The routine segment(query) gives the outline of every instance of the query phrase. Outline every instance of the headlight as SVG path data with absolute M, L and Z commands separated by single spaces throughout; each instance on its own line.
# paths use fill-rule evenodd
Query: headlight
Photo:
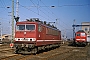
M 35 39 L 34 37 L 32 41 L 36 41 L 36 37 Z

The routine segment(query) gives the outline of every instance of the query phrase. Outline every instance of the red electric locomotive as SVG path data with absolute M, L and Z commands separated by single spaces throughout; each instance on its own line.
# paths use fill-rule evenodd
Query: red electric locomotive
M 53 26 L 49 26 L 51 25 L 45 23 L 44 21 L 44 23 L 40 21 L 38 20 L 40 19 L 34 19 L 36 18 L 32 19 L 28 20 L 29 21 L 16 22 L 15 37 L 14 46 L 16 49 L 15 48 L 15 53 L 24 53 L 22 52 L 26 53 L 24 52 L 28 53 L 26 52 L 30 53 L 28 52 L 33 53 L 37 53 L 39 50 L 52 47 L 55 46 L 60 46 L 61 40 L 61 31 Z
M 87 34 L 82 30 L 80 30 L 76 32 L 75 37 L 75 44 L 78 45 L 86 45 L 87 43 Z

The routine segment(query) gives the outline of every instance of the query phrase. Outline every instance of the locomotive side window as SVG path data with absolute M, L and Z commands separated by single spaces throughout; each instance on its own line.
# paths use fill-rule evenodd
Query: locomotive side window
M 38 27 L 38 31 L 41 32 L 42 28 L 40 24 Z
M 35 25 L 26 25 L 26 30 L 35 30 Z
M 17 25 L 17 30 L 25 30 L 25 25 Z

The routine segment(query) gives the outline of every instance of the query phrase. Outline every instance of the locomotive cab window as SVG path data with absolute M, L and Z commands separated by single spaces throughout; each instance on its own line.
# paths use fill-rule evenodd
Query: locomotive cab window
M 35 25 L 26 25 L 26 30 L 35 30 Z
M 17 30 L 25 30 L 25 25 L 17 25 Z
M 79 33 L 75 36 L 80 36 L 80 33 Z
M 81 33 L 81 36 L 85 36 L 85 33 Z

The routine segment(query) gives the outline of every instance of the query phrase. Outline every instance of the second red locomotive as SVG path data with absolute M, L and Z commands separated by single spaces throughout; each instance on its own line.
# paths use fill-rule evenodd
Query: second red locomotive
M 75 37 L 75 44 L 78 45 L 86 45 L 87 43 L 87 34 L 82 30 L 80 30 L 76 32 Z
M 27 21 L 17 22 L 16 22 L 15 37 L 14 45 L 15 49 L 15 53 L 21 53 L 26 52 L 37 53 L 39 50 L 52 47 L 56 46 L 60 46 L 61 40 L 61 31 L 55 27 L 53 26 L 48 25 L 50 24 L 46 24 L 46 22 L 42 23 L 42 22 L 38 20 L 40 19 L 34 19 L 36 18 L 32 19 L 31 19 Z

